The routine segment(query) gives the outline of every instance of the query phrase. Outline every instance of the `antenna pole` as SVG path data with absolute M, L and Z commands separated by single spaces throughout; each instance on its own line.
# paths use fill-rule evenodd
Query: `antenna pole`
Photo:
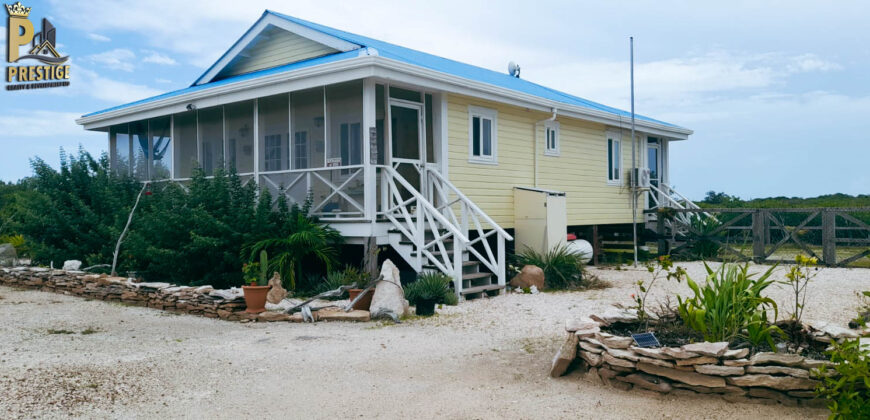
M 631 133 L 632 155 L 632 167 L 631 176 L 632 184 L 630 189 L 632 196 L 632 223 L 633 245 L 633 252 L 634 266 L 637 267 L 638 263 L 637 219 L 638 189 L 636 159 L 635 117 L 635 103 L 634 80 L 634 60 L 633 35 L 630 39 L 630 70 L 631 102 Z

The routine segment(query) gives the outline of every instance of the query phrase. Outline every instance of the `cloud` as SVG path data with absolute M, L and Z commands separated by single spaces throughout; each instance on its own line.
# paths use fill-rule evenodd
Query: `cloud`
M 841 70 L 842 66 L 837 63 L 824 60 L 813 54 L 804 54 L 791 59 L 792 63 L 788 67 L 789 70 L 794 73 L 815 72 L 823 72 Z
M 143 50 L 142 52 L 147 55 L 143 58 L 142 62 L 150 63 L 166 65 L 176 65 L 177 63 L 175 60 L 168 56 L 159 53 L 155 51 Z
M 102 76 L 96 72 L 81 67 L 73 68 L 73 74 L 75 78 L 71 83 L 71 87 L 76 86 L 70 93 L 74 95 L 79 95 L 84 94 L 110 103 L 114 105 L 126 103 L 158 95 L 165 92 L 143 85 L 125 82 L 112 79 Z
M 111 40 L 109 37 L 102 35 L 94 33 L 88 33 L 86 38 L 99 42 L 110 42 Z
M 162 78 L 157 78 L 156 80 L 155 78 L 155 83 L 165 84 L 169 84 L 173 82 L 172 81 L 168 79 Z
M 120 48 L 100 53 L 90 55 L 85 57 L 85 60 L 99 64 L 111 69 L 119 70 L 128 72 L 132 72 L 135 67 L 136 57 L 134 53 L 127 49 Z
M 73 136 L 81 134 L 82 128 L 73 121 L 82 115 L 74 112 L 32 111 L 24 112 L 19 111 L 9 114 L 0 115 L 0 131 L 3 137 Z

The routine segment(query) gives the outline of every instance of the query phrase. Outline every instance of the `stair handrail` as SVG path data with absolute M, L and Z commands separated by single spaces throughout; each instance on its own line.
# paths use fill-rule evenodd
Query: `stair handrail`
M 432 168 L 427 167 L 426 169 L 427 173 L 432 175 L 448 188 L 471 210 L 480 217 L 502 236 L 507 240 L 513 240 L 513 237 L 508 233 L 487 214 L 440 173 Z
M 411 195 L 415 197 L 418 204 L 431 213 L 432 213 L 436 220 L 447 228 L 453 234 L 455 238 L 463 243 L 469 242 L 469 239 L 436 208 L 414 187 L 400 174 L 395 169 L 390 166 L 384 165 L 375 165 L 376 168 L 380 168 L 387 172 L 405 188 Z

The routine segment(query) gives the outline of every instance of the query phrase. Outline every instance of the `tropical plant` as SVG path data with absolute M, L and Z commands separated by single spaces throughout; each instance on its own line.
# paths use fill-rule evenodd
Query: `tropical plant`
M 358 288 L 364 288 L 368 283 L 368 274 L 362 273 L 359 268 L 352 266 L 347 266 L 341 270 L 329 271 L 325 277 L 312 277 L 307 280 L 307 284 L 304 285 L 305 291 L 317 294 L 332 290 L 335 290 L 342 286 L 349 286 L 354 285 Z
M 547 289 L 570 289 L 583 287 L 584 259 L 583 255 L 572 252 L 564 243 L 543 253 L 537 251 L 527 247 L 523 252 L 517 254 L 515 258 L 518 266 L 533 265 L 542 269 L 545 275 L 545 284 Z
M 817 265 L 819 260 L 815 257 L 807 257 L 800 254 L 795 257 L 796 265 L 792 266 L 786 275 L 786 279 L 777 282 L 787 286 L 794 292 L 794 306 L 793 311 L 790 316 L 793 321 L 800 323 L 807 297 L 806 288 L 809 283 L 818 273 Z
M 425 272 L 420 274 L 415 282 L 408 284 L 405 288 L 405 296 L 413 306 L 422 301 L 433 301 L 436 303 L 446 303 L 450 304 L 454 301 L 446 296 L 450 295 L 455 298 L 455 295 L 450 288 L 450 278 L 441 273 L 435 272 Z
M 690 224 L 691 228 L 688 234 L 690 241 L 689 249 L 693 257 L 697 259 L 708 259 L 717 257 L 722 246 L 714 238 L 724 236 L 723 232 L 714 233 L 722 224 L 719 220 L 709 217 L 703 217 L 699 214 L 691 214 Z
M 827 400 L 827 405 L 831 412 L 830 419 L 865 419 L 870 418 L 870 349 L 861 345 L 860 339 L 847 339 L 841 342 L 832 342 L 832 349 L 827 352 L 830 358 L 831 366 L 821 365 L 816 375 L 820 381 L 816 389 L 816 394 Z
M 706 282 L 702 288 L 687 275 L 685 280 L 694 295 L 684 299 L 678 295 L 678 313 L 687 326 L 703 335 L 706 341 L 724 341 L 731 342 L 738 338 L 744 338 L 756 344 L 763 342 L 772 343 L 772 335 L 780 333 L 778 328 L 767 323 L 767 310 L 773 310 L 775 320 L 777 316 L 777 306 L 774 300 L 762 295 L 763 291 L 775 281 L 769 279 L 775 267 L 770 268 L 760 276 L 756 277 L 756 273 L 748 273 L 748 265 L 722 264 L 717 271 L 704 263 L 707 274 Z
M 273 255 L 269 270 L 279 272 L 288 283 L 285 287 L 291 290 L 296 290 L 296 279 L 302 277 L 304 265 L 315 264 L 322 264 L 328 273 L 337 261 L 338 255 L 338 247 L 344 239 L 339 232 L 311 217 L 307 213 L 308 205 L 301 208 L 294 205 L 285 223 L 286 236 L 264 239 L 256 242 L 246 247 L 252 260 L 261 250 L 267 250 Z
M 678 266 L 675 267 L 669 255 L 661 256 L 654 260 L 648 261 L 644 264 L 652 277 L 648 282 L 642 279 L 636 282 L 637 293 L 630 295 L 635 303 L 633 307 L 636 310 L 639 322 L 644 323 L 645 328 L 648 327 L 649 319 L 649 315 L 646 310 L 647 297 L 657 281 L 663 278 L 672 279 L 679 281 L 686 275 L 685 269 Z
M 268 283 L 268 268 L 269 266 L 267 250 L 261 250 L 259 256 L 261 261 L 247 263 L 243 265 L 244 281 L 251 286 L 266 286 Z

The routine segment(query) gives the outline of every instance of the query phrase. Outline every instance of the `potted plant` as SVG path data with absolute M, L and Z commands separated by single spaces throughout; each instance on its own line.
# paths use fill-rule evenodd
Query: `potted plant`
M 446 294 L 452 294 L 453 292 L 449 287 L 450 279 L 443 274 L 434 272 L 427 272 L 421 274 L 415 282 L 408 285 L 405 290 L 406 297 L 412 305 L 416 306 L 416 314 L 422 316 L 429 316 L 434 314 L 435 305 L 439 303 L 444 303 Z
M 271 287 L 267 284 L 268 262 L 268 253 L 264 250 L 260 252 L 260 262 L 251 262 L 243 266 L 244 280 L 247 285 L 243 286 L 244 297 L 246 305 L 246 312 L 254 314 L 264 312 L 267 295 Z
M 349 300 L 352 301 L 363 291 L 368 282 L 368 276 L 355 267 L 348 267 L 340 273 L 343 284 L 356 284 L 357 288 L 348 289 Z M 374 289 L 370 289 L 362 298 L 353 305 L 353 310 L 362 310 L 369 311 L 374 293 Z

